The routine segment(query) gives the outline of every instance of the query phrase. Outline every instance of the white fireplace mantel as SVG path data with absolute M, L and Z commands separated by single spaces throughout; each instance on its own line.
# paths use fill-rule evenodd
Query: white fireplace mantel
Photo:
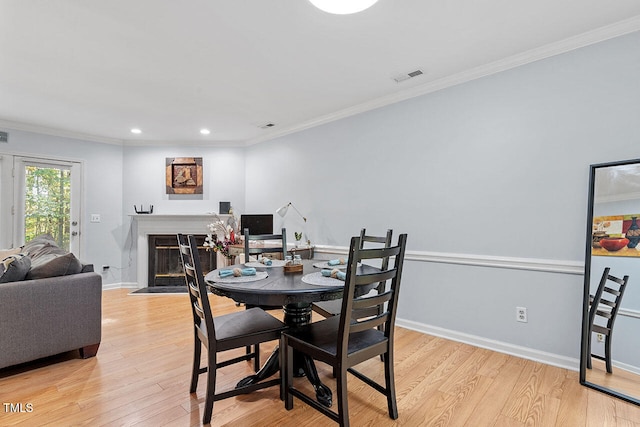
M 204 213 L 202 214 L 136 214 L 130 215 L 136 223 L 137 265 L 137 282 L 138 288 L 142 288 L 147 287 L 148 281 L 148 259 L 149 255 L 148 244 L 148 236 L 156 234 L 205 234 L 208 232 L 207 225 L 216 220 L 216 215 Z M 228 219 L 231 215 L 217 215 L 220 219 L 224 220 Z

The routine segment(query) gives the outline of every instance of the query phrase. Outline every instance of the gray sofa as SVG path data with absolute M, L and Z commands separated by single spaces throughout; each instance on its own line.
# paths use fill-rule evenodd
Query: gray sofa
M 70 271 L 58 276 L 0 283 L 0 368 L 6 367 L 73 350 L 79 350 L 81 358 L 96 356 L 101 339 L 101 311 L 102 277 L 94 272 L 92 265 L 80 265 L 80 272 L 74 273 Z

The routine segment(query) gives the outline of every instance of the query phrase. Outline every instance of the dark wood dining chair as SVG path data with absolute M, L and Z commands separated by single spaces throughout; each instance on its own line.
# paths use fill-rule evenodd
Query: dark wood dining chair
M 374 236 L 366 234 L 366 229 L 362 227 L 360 234 L 360 240 L 361 248 L 370 247 L 372 243 L 378 247 L 389 247 L 391 244 L 393 230 L 388 229 L 385 236 Z M 340 314 L 342 303 L 341 299 L 317 302 L 312 304 L 312 310 L 326 318 Z M 376 292 L 379 294 L 384 292 L 385 283 L 381 282 L 376 288 Z M 384 258 L 382 261 L 381 269 L 386 269 L 388 265 L 388 258 Z
M 592 357 L 605 361 L 606 369 L 607 373 L 612 373 L 611 345 L 614 325 L 629 277 L 627 274 L 622 279 L 609 274 L 611 268 L 607 267 L 604 270 L 598 287 L 594 296 L 590 296 L 591 303 L 589 311 L 589 334 L 587 344 L 587 368 L 592 369 Z M 604 356 L 592 353 L 592 342 L 593 334 L 601 334 L 604 338 Z
M 294 396 L 306 403 L 343 426 L 349 426 L 347 390 L 347 371 L 386 396 L 388 412 L 391 419 L 398 419 L 393 363 L 394 330 L 403 266 L 407 235 L 401 233 L 396 246 L 372 249 L 361 249 L 360 237 L 353 237 L 351 241 L 341 311 L 339 315 L 283 332 L 281 342 L 281 350 L 283 354 L 283 387 L 286 410 L 292 409 Z M 293 383 L 294 352 L 308 356 L 331 366 L 336 374 L 337 401 L 338 407 L 336 412 L 325 406 L 295 387 Z M 384 355 L 384 386 L 354 369 L 355 365 L 379 355 Z M 395 256 L 393 266 L 372 274 L 357 274 L 357 263 L 376 259 L 380 261 Z M 380 294 L 368 294 L 366 290 L 386 281 L 390 281 L 390 287 Z M 358 313 L 380 305 L 379 315 L 361 317 Z M 384 327 L 382 331 L 378 327 L 381 323 Z
M 282 227 L 281 234 L 263 234 L 259 235 L 255 234 L 250 234 L 249 228 L 245 228 L 243 233 L 244 243 L 245 263 L 249 262 L 251 254 L 256 256 L 271 253 L 276 253 L 281 254 L 283 260 L 287 253 L 286 233 L 286 229 Z M 271 244 L 264 245 L 268 240 Z M 252 241 L 255 245 L 250 245 Z
M 197 244 L 194 236 L 186 236 L 178 234 L 178 243 L 190 299 L 193 318 L 194 334 L 194 344 L 192 374 L 190 388 L 191 394 L 196 392 L 199 375 L 207 372 L 207 382 L 203 424 L 208 424 L 211 420 L 214 401 L 251 392 L 263 388 L 281 384 L 281 380 L 277 378 L 246 386 L 237 386 L 233 389 L 216 393 L 216 377 L 218 369 L 236 363 L 256 358 L 256 354 L 252 353 L 218 361 L 218 354 L 228 350 L 257 345 L 258 343 L 279 340 L 281 332 L 286 328 L 282 322 L 259 308 L 255 308 L 214 317 L 209 300 L 198 254 Z M 201 352 L 203 346 L 207 352 L 206 365 L 201 367 Z
M 250 262 L 250 256 L 255 254 L 257 259 L 259 255 L 280 253 L 284 261 L 287 252 L 286 233 L 286 228 L 281 228 L 281 234 L 251 234 L 249 229 L 245 227 L 243 234 L 244 244 L 245 263 Z M 254 349 L 246 348 L 247 354 L 254 352 L 258 355 L 254 361 L 256 371 L 260 368 L 259 345 L 256 345 Z M 282 306 L 263 306 L 245 305 L 246 309 L 258 307 L 264 310 L 282 310 Z M 254 245 L 250 244 L 254 241 Z M 268 241 L 270 243 L 265 246 Z

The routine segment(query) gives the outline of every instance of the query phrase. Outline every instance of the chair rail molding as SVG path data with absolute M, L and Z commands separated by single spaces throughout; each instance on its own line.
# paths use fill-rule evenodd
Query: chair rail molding
M 583 275 L 584 271 L 584 261 L 556 260 L 482 255 L 419 251 L 411 251 L 407 250 L 405 254 L 405 261 L 411 261 L 441 263 L 500 268 L 569 274 L 576 275 Z M 315 245 L 315 253 L 335 254 L 346 255 L 348 252 L 348 248 L 339 246 L 331 246 Z

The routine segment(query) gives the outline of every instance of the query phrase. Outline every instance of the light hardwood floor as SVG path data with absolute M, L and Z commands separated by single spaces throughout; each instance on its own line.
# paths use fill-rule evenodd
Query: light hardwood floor
M 103 293 L 103 339 L 97 357 L 83 360 L 71 353 L 23 367 L 0 370 L 0 426 L 78 426 L 199 426 L 204 402 L 204 383 L 202 379 L 195 396 L 188 393 L 192 352 L 192 336 L 188 295 L 128 295 L 127 290 L 110 290 Z M 579 385 L 578 373 L 399 328 L 396 335 L 395 364 L 399 419 L 395 421 L 388 419 L 384 397 L 354 378 L 349 378 L 349 407 L 352 426 L 640 426 L 640 408 Z M 336 425 L 296 399 L 292 411 L 285 411 L 276 387 L 214 403 L 213 426 L 331 426 Z M 219 375 L 219 387 L 230 387 L 240 378 L 250 373 L 250 364 L 242 364 L 224 368 Z M 377 359 L 361 364 L 362 371 L 382 381 L 382 365 Z M 216 310 L 220 313 L 241 309 L 228 299 L 212 296 Z M 335 390 L 329 370 L 319 363 L 318 368 L 324 382 Z M 7 403 L 24 405 L 24 412 L 7 412 Z M 273 346 L 263 346 L 264 360 Z M 297 379 L 296 385 L 307 384 L 306 379 Z

